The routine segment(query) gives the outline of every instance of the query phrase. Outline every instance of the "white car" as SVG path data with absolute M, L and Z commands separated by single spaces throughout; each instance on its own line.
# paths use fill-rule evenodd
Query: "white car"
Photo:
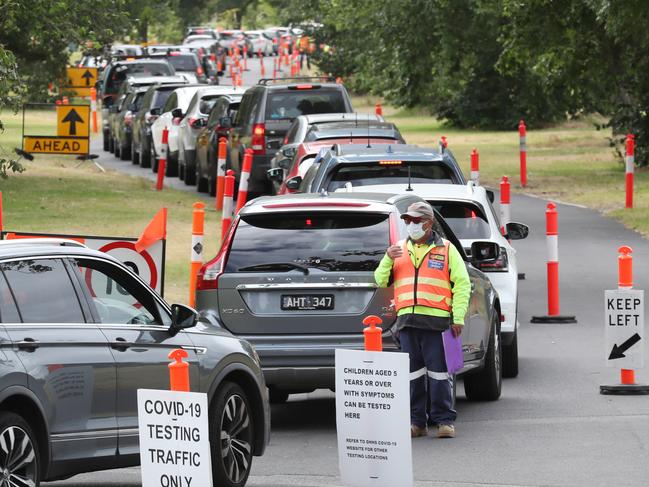
M 186 87 L 178 88 L 170 95 L 162 109 L 159 117 L 153 124 L 151 128 L 154 154 L 154 162 L 151 166 L 156 173 L 161 152 L 162 135 L 165 128 L 168 128 L 168 146 L 165 176 L 176 176 L 178 171 L 178 127 L 187 109 L 194 94 L 205 85 L 189 85 Z
M 467 185 L 437 184 L 411 184 L 413 194 L 423 198 L 439 211 L 461 242 L 465 252 L 470 256 L 472 241 L 490 241 L 498 243 L 501 249 L 500 256 L 496 262 L 479 267 L 487 275 L 499 294 L 501 306 L 501 335 L 503 343 L 503 377 L 514 377 L 518 376 L 518 361 L 517 332 L 519 324 L 517 318 L 518 296 L 518 273 L 516 253 L 509 240 L 523 239 L 527 237 L 529 229 L 525 224 L 510 222 L 506 229 L 507 236 L 502 235 L 499 215 L 492 206 L 489 193 L 483 186 L 475 186 L 469 181 Z M 396 193 L 405 193 L 408 185 L 396 184 L 381 185 L 364 186 L 357 188 L 342 188 L 337 191 L 348 191 L 353 190 L 365 192 Z
M 178 127 L 178 176 L 188 185 L 196 185 L 196 138 L 199 131 L 206 123 L 210 112 L 218 98 L 226 95 L 243 94 L 249 87 L 236 87 L 224 85 L 225 86 L 211 86 L 198 89 L 194 94 L 183 118 Z
M 257 55 L 260 51 L 263 56 L 269 56 L 273 54 L 273 43 L 271 38 L 263 31 L 245 31 L 245 35 L 247 39 L 248 49 L 248 53 L 251 57 Z

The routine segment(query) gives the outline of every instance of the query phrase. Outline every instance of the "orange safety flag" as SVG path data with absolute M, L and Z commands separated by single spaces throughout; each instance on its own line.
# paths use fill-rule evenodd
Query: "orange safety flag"
M 151 221 L 147 226 L 135 244 L 135 248 L 137 252 L 141 252 L 160 240 L 166 239 L 167 208 L 162 208 Z

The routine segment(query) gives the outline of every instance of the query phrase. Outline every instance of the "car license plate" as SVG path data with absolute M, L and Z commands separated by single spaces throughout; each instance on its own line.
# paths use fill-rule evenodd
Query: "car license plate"
M 281 295 L 281 310 L 330 310 L 334 309 L 334 295 Z

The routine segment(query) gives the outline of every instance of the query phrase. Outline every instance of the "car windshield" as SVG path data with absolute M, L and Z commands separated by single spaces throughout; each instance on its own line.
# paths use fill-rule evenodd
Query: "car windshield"
M 171 94 L 177 87 L 166 89 L 161 89 L 157 90 L 151 108 L 162 108 Z
M 142 102 L 144 98 L 144 96 L 146 92 L 139 92 L 135 94 L 135 98 L 131 101 L 135 106 L 135 110 L 133 111 L 138 111 L 140 110 L 142 106 Z
M 432 206 L 442 215 L 447 223 L 458 238 L 463 239 L 483 239 L 491 237 L 491 230 L 486 216 L 480 207 L 469 202 L 437 201 L 429 201 Z
M 291 120 L 301 115 L 328 113 L 338 113 L 347 111 L 345 105 L 342 91 L 336 90 L 317 89 L 313 90 L 301 90 L 279 91 L 271 92 L 268 96 L 266 115 L 266 119 L 275 120 L 281 120 L 286 119 Z
M 163 63 L 155 62 L 157 63 L 140 63 L 128 65 L 125 65 L 126 69 L 121 73 L 125 73 L 129 76 L 141 77 L 142 76 L 170 76 L 175 74 L 170 65 Z
M 203 114 L 209 114 L 216 102 L 222 95 L 210 95 L 203 97 L 200 101 L 199 107 L 199 111 Z
M 452 171 L 447 165 L 428 161 L 424 162 L 407 162 L 390 161 L 392 164 L 385 164 L 383 160 L 374 162 L 339 165 L 334 168 L 327 186 L 327 191 L 334 191 L 346 188 L 370 185 L 387 184 L 403 184 L 405 188 L 408 184 L 423 183 L 451 184 L 460 182 Z
M 171 55 L 166 58 L 176 71 L 194 71 L 198 68 L 198 63 L 196 57 L 192 55 Z
M 263 265 L 273 265 L 273 270 L 278 269 L 283 262 L 285 272 L 294 268 L 289 264 L 296 264 L 325 271 L 374 271 L 389 245 L 389 227 L 387 214 L 343 212 L 304 211 L 298 212 L 243 216 L 238 225 L 232 244 L 225 272 L 247 272 L 240 269 Z

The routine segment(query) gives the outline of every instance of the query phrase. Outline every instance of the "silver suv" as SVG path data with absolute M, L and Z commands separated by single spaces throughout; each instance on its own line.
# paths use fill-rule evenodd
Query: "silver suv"
M 265 385 L 256 354 L 248 343 L 206 322 L 198 321 L 196 311 L 182 305 L 168 306 L 156 293 L 126 267 L 111 257 L 72 241 L 48 239 L 0 241 L 0 477 L 7 485 L 38 486 L 40 481 L 64 478 L 83 472 L 138 465 L 139 459 L 137 389 L 169 389 L 168 354 L 172 349 L 183 348 L 189 352 L 191 390 L 208 393 L 214 485 L 243 486 L 249 474 L 252 456 L 263 454 L 269 435 L 269 414 Z
M 334 356 L 336 348 L 362 349 L 362 318 L 371 314 L 381 316 L 384 324 L 384 349 L 395 351 L 398 347 L 389 329 L 396 319 L 391 288 L 377 288 L 372 274 L 389 245 L 407 237 L 407 231 L 400 216 L 412 202 L 424 200 L 414 194 L 325 193 L 321 194 L 299 194 L 258 198 L 245 205 L 231 226 L 220 252 L 200 270 L 197 286 L 197 308 L 234 334 L 251 342 L 259 354 L 272 403 L 285 401 L 289 394 L 334 387 Z M 500 302 L 497 294 L 486 275 L 471 264 L 460 243 L 441 216 L 437 214 L 436 232 L 453 242 L 465 259 L 472 283 L 472 292 L 463 340 L 465 364 L 465 391 L 470 399 L 498 399 L 501 388 Z M 499 245 L 490 242 L 473 242 L 472 254 L 476 262 L 496 261 Z

